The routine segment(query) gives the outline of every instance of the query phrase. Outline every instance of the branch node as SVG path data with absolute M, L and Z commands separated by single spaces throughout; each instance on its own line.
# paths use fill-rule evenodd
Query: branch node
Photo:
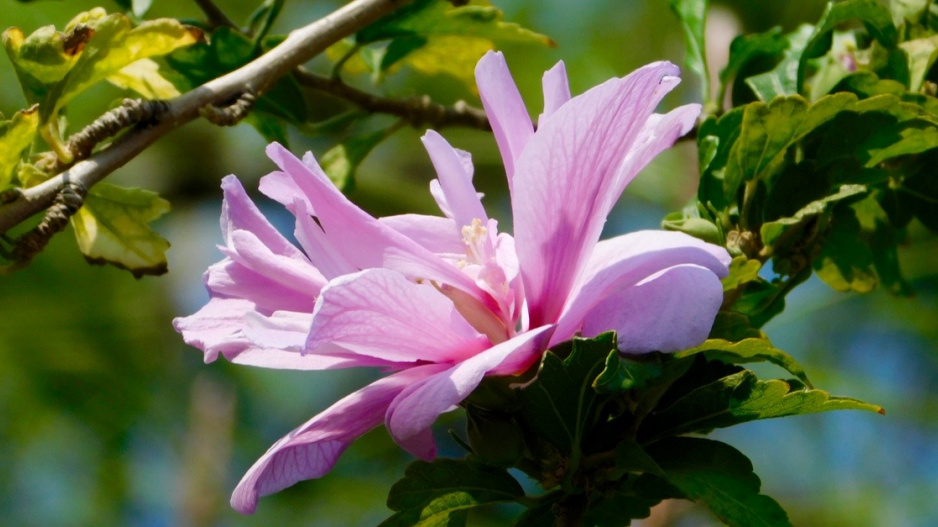
M 199 111 L 200 115 L 212 123 L 219 126 L 234 126 L 248 115 L 256 103 L 257 97 L 251 89 L 248 89 L 241 93 L 235 101 L 227 105 L 207 105 L 200 108 Z
M 88 157 L 96 146 L 102 141 L 114 136 L 122 130 L 132 125 L 145 126 L 151 125 L 159 116 L 168 111 L 168 104 L 162 100 L 123 99 L 122 105 L 107 112 L 90 124 L 69 138 L 68 148 L 75 158 L 73 163 Z
M 44 249 L 53 235 L 63 230 L 68 223 L 70 217 L 76 213 L 81 207 L 87 194 L 86 186 L 78 182 L 68 181 L 59 192 L 40 223 L 34 228 L 20 237 L 17 241 L 13 253 L 15 260 L 22 262 L 27 262 Z
M 14 187 L 0 192 L 0 204 L 7 204 L 12 203 L 18 200 L 24 196 L 21 189 Z

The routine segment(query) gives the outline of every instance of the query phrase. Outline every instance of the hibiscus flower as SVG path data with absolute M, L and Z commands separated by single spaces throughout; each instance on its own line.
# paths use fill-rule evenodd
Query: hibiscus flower
M 223 179 L 222 225 L 225 258 L 204 274 L 211 300 L 196 314 L 173 321 L 187 343 L 204 350 L 206 363 L 222 355 L 234 363 L 265 367 L 315 370 L 352 367 L 377 367 L 390 374 L 333 404 L 274 444 L 249 470 L 233 493 L 232 506 L 240 512 L 253 513 L 259 497 L 327 473 L 350 442 L 383 422 L 398 445 L 427 461 L 436 455 L 431 426 L 438 416 L 461 403 L 486 376 L 521 374 L 537 362 L 547 348 L 578 335 L 589 337 L 614 329 L 622 352 L 675 351 L 694 346 L 705 340 L 722 300 L 721 282 L 730 259 L 725 250 L 677 232 L 643 231 L 599 241 L 605 219 L 627 184 L 652 159 L 692 127 L 700 105 L 687 105 L 662 115 L 652 113 L 664 95 L 678 83 L 678 68 L 667 62 L 654 63 L 571 98 L 564 64 L 560 63 L 544 75 L 544 105 L 536 132 L 501 53 L 488 53 L 476 67 L 477 84 L 507 171 L 515 234 L 499 233 L 497 221 L 488 217 L 472 184 L 473 167 L 468 153 L 452 148 L 441 135 L 429 130 L 422 139 L 439 177 L 429 187 L 444 216 L 403 215 L 376 219 L 355 206 L 335 188 L 309 153 L 301 160 L 276 143 L 266 153 L 281 169 L 262 178 L 259 190 L 288 208 L 296 217 L 297 249 L 266 221 L 233 175 Z

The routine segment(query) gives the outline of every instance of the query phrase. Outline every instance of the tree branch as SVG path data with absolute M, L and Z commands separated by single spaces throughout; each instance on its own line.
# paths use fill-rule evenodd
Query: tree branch
M 216 6 L 212 0 L 195 0 L 195 2 L 204 13 L 211 28 L 223 27 L 227 27 L 241 31 L 240 28 L 232 21 L 227 16 L 221 9 Z
M 436 129 L 448 126 L 459 125 L 489 131 L 491 127 L 483 110 L 469 106 L 465 101 L 459 101 L 451 107 L 434 102 L 428 96 L 406 99 L 396 99 L 377 96 L 357 89 L 344 83 L 338 78 L 327 78 L 316 75 L 302 68 L 295 69 L 294 76 L 302 85 L 312 89 L 325 92 L 347 100 L 369 112 L 390 114 L 400 117 L 413 127 L 429 126 Z
M 291 33 L 285 41 L 267 53 L 241 68 L 211 81 L 168 102 L 166 110 L 152 126 L 131 131 L 91 157 L 38 185 L 24 190 L 16 200 L 0 206 L 0 233 L 4 233 L 33 215 L 50 207 L 65 184 L 73 183 L 88 189 L 128 162 L 162 136 L 198 117 L 200 108 L 210 105 L 221 106 L 247 92 L 261 95 L 278 79 L 325 50 L 328 46 L 361 29 L 412 0 L 354 0 L 331 14 Z

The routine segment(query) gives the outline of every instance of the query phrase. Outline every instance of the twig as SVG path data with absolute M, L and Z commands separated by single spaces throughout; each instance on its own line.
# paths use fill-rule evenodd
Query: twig
M 0 233 L 5 233 L 11 228 L 35 214 L 50 207 L 62 187 L 68 182 L 79 184 L 88 189 L 112 172 L 128 162 L 162 136 L 198 117 L 200 107 L 223 104 L 249 91 L 260 95 L 277 80 L 325 50 L 328 46 L 368 25 L 413 0 L 355 0 L 327 16 L 291 33 L 285 41 L 267 53 L 241 68 L 207 83 L 168 102 L 166 110 L 154 125 L 143 129 L 132 130 L 92 156 L 44 182 L 23 191 L 21 196 L 13 202 L 0 206 Z
M 228 105 L 206 105 L 200 109 L 200 115 L 208 120 L 212 123 L 219 126 L 234 126 L 248 115 L 256 102 L 256 96 L 250 91 L 245 91 L 232 103 Z
M 83 203 L 88 190 L 80 183 L 76 182 L 68 182 L 53 200 L 52 206 L 48 208 L 42 221 L 35 227 L 17 240 L 13 255 L 15 260 L 22 262 L 27 262 L 44 249 L 53 235 L 63 230 L 68 223 L 70 217 L 76 213 Z
M 413 127 L 429 126 L 435 128 L 456 125 L 486 130 L 491 130 L 489 122 L 483 110 L 469 106 L 463 101 L 459 101 L 450 107 L 432 101 L 428 96 L 406 99 L 395 99 L 376 96 L 347 85 L 338 78 L 330 79 L 313 74 L 302 68 L 297 68 L 293 74 L 302 85 L 315 90 L 326 92 L 349 101 L 369 112 L 390 114 L 400 117 Z
M 91 153 L 96 145 L 102 141 L 115 135 L 126 127 L 133 125 L 145 125 L 155 121 L 167 108 L 166 101 L 156 100 L 151 101 L 136 99 L 124 99 L 121 106 L 107 112 L 90 124 L 69 138 L 67 145 L 74 157 L 74 162 L 86 159 Z M 63 165 L 59 170 L 67 168 Z
M 234 22 L 230 20 L 224 12 L 214 4 L 213 0 L 195 0 L 195 2 L 205 14 L 210 27 L 214 28 L 221 27 L 227 27 L 241 31 L 240 29 Z

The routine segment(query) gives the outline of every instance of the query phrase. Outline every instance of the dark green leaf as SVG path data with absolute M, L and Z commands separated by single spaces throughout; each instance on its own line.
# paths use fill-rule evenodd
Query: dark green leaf
M 702 353 L 708 360 L 717 360 L 732 364 L 742 364 L 766 361 L 783 368 L 797 377 L 808 386 L 812 387 L 804 370 L 793 357 L 783 351 L 776 348 L 766 338 L 748 338 L 738 342 L 732 342 L 721 339 L 709 339 L 699 346 L 675 354 L 676 359 Z
M 767 102 L 779 96 L 798 95 L 799 87 L 796 65 L 802 60 L 802 55 L 814 28 L 807 25 L 801 25 L 795 32 L 788 34 L 784 37 L 788 44 L 782 59 L 775 68 L 767 72 L 748 77 L 745 81 L 761 101 Z
M 833 205 L 839 202 L 856 198 L 867 193 L 868 189 L 865 185 L 842 185 L 837 192 L 822 199 L 810 203 L 797 212 L 792 216 L 765 223 L 761 226 L 761 238 L 766 247 L 775 246 L 791 229 L 802 228 L 815 217 L 827 213 Z M 800 240 L 800 237 L 794 237 L 795 240 Z
M 780 27 L 776 27 L 766 32 L 747 35 L 741 35 L 735 38 L 730 46 L 730 56 L 726 67 L 719 74 L 721 85 L 717 101 L 724 101 L 726 91 L 739 74 L 753 64 L 758 62 L 767 61 L 773 65 L 777 63 L 789 45 L 789 41 L 783 37 Z
M 765 334 L 752 326 L 747 316 L 741 313 L 733 311 L 720 311 L 717 315 L 708 338 L 713 339 L 721 339 L 733 342 L 739 341 L 748 338 L 765 338 Z
M 633 440 L 627 439 L 617 445 L 615 451 L 615 465 L 617 472 L 621 475 L 629 472 L 648 473 L 663 476 L 664 473 L 651 456 L 649 456 L 641 446 Z
M 702 99 L 705 103 L 711 100 L 708 71 L 705 50 L 706 13 L 708 8 L 708 0 L 671 0 L 670 5 L 671 9 L 677 14 L 684 32 L 686 49 L 685 64 L 697 76 L 702 88 Z
M 649 517 L 651 513 L 651 507 L 655 505 L 657 501 L 626 495 L 620 493 L 591 502 L 583 518 L 584 525 L 599 527 L 625 527 L 630 525 L 632 519 L 641 519 Z
M 724 175 L 731 151 L 740 134 L 745 107 L 738 107 L 717 118 L 712 116 L 706 119 L 699 128 L 698 139 L 699 164 L 701 177 L 698 192 L 698 201 L 721 210 L 734 203 L 734 199 L 727 200 L 724 190 Z
M 613 349 L 606 358 L 605 368 L 595 380 L 593 385 L 598 393 L 622 393 L 634 389 L 642 390 L 649 381 L 659 378 L 664 373 L 664 368 L 657 353 L 640 357 L 647 360 L 635 360 L 621 355 L 618 349 Z
M 397 125 L 364 135 L 353 137 L 324 153 L 319 159 L 319 163 L 323 170 L 340 190 L 347 191 L 352 190 L 354 183 L 354 172 L 372 150 L 381 142 L 397 130 Z
M 835 397 L 824 391 L 806 388 L 799 382 L 778 380 L 760 381 L 751 371 L 743 370 L 692 391 L 663 410 L 654 412 L 644 420 L 642 433 L 646 435 L 645 442 L 666 437 L 696 432 L 706 432 L 715 428 L 725 428 L 749 421 L 838 410 L 862 410 L 885 413 L 881 407 L 849 398 Z
M 513 477 L 504 470 L 478 463 L 461 460 L 440 458 L 430 463 L 419 461 L 413 463 L 406 469 L 404 478 L 393 485 L 390 491 L 387 504 L 390 509 L 399 512 L 384 522 L 382 526 L 418 526 L 427 527 L 463 525 L 465 521 L 465 510 L 487 504 L 516 500 L 524 495 L 524 491 Z
M 536 433 L 545 438 L 568 455 L 577 450 L 593 416 L 597 393 L 592 387 L 593 382 L 603 369 L 610 352 L 617 349 L 615 333 L 605 333 L 592 339 L 575 338 L 572 343 L 572 352 L 563 360 L 552 350 L 544 354 L 536 379 L 519 391 L 519 396 L 522 406 L 522 413 L 528 424 Z
M 752 464 L 744 455 L 732 447 L 720 442 L 699 438 L 680 437 L 663 440 L 648 447 L 649 452 L 665 472 L 668 480 L 690 498 L 706 506 L 728 525 L 743 527 L 778 527 L 791 525 L 786 513 L 772 498 L 759 493 L 761 482 L 753 472 Z
M 874 269 L 872 249 L 862 239 L 861 227 L 852 206 L 835 207 L 831 222 L 831 228 L 819 256 L 813 263 L 817 276 L 837 291 L 869 292 L 877 286 L 878 279 Z

